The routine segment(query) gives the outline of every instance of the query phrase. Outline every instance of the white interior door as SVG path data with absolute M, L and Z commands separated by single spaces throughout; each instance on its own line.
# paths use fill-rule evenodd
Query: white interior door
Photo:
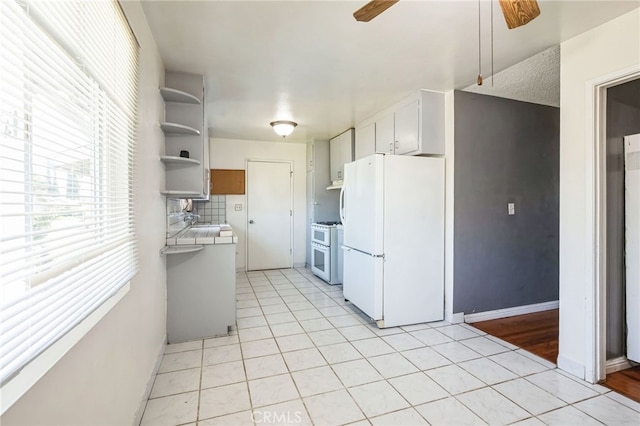
M 256 270 L 284 268 L 290 268 L 292 264 L 292 168 L 291 162 L 248 161 L 247 170 L 247 270 Z
M 640 134 L 625 137 L 625 252 L 626 274 L 626 307 L 627 329 L 627 358 L 636 362 L 640 362 Z

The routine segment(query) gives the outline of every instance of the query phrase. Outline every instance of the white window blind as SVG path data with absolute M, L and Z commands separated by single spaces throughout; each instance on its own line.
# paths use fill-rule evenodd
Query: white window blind
M 41 1 L 1 0 L 0 5 L 0 360 L 0 383 L 5 384 L 25 366 L 111 297 L 135 275 L 137 269 L 132 200 L 133 149 L 135 139 L 138 47 L 119 5 L 115 0 Z

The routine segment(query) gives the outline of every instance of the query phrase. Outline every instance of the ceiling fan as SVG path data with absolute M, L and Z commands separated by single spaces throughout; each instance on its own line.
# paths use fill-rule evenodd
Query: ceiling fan
M 535 18 L 541 13 L 536 0 L 499 0 L 508 28 L 512 29 L 526 24 Z M 400 0 L 372 0 L 352 14 L 357 21 L 368 22 L 399 1 Z

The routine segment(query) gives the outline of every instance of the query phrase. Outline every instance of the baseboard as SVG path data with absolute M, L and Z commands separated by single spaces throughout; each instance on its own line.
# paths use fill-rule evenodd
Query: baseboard
M 585 375 L 585 369 L 584 365 L 572 360 L 568 359 L 561 355 L 559 355 L 557 359 L 557 367 L 562 370 L 582 380 L 586 380 Z
M 295 268 L 299 268 L 304 269 L 306 265 L 306 263 L 305 262 L 301 262 L 297 263 L 294 262 L 293 267 Z
M 559 301 L 553 301 L 540 303 L 515 307 L 469 314 L 464 315 L 464 322 L 471 323 L 508 317 L 556 309 L 559 307 Z
M 463 312 L 459 312 L 461 313 L 452 313 L 454 314 L 446 313 L 445 316 L 444 320 L 450 323 L 453 324 L 465 323 L 465 317 Z
M 626 356 L 622 356 L 617 358 L 606 361 L 606 374 L 610 374 L 613 373 L 630 368 L 632 366 Z
M 139 406 L 134 416 L 133 426 L 138 426 L 142 419 L 147 402 L 151 393 L 155 378 L 157 374 L 160 367 L 161 363 L 166 347 L 167 338 L 166 333 L 163 337 L 162 344 L 159 352 L 156 358 L 156 361 L 151 375 L 149 379 L 143 396 L 139 404 Z

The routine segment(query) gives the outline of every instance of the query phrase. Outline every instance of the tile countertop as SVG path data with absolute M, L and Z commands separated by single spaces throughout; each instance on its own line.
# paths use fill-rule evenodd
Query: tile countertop
M 216 244 L 233 244 L 238 242 L 238 238 L 234 233 L 230 225 L 226 224 L 213 224 L 207 225 L 199 224 L 187 228 L 171 238 L 167 238 L 166 242 L 166 246 L 185 245 Z

